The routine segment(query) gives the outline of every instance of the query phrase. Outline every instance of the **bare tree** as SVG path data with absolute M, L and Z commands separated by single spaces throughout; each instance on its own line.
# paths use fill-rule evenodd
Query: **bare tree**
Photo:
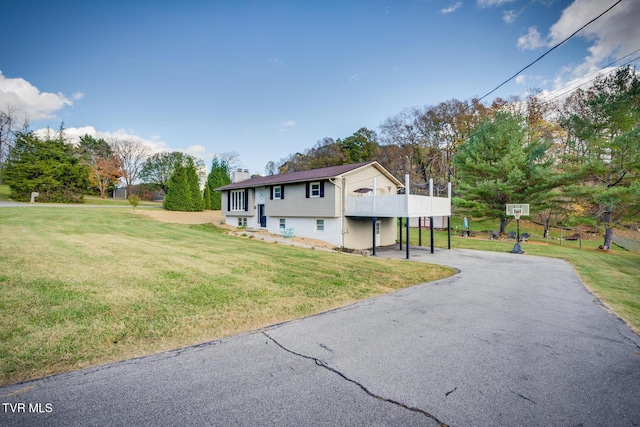
M 216 156 L 221 160 L 225 162 L 230 173 L 231 172 L 242 167 L 242 163 L 239 158 L 239 154 L 234 151 L 222 153 Z
M 7 105 L 4 111 L 0 111 L 0 171 L 14 143 L 16 133 L 20 132 L 25 133 L 28 131 L 29 126 L 29 122 L 26 115 L 20 118 L 14 107 Z
M 128 194 L 133 183 L 139 178 L 144 162 L 151 154 L 151 148 L 140 141 L 127 139 L 128 140 L 122 140 L 115 138 L 108 140 L 117 159 L 118 158 L 123 174 L 122 178 L 124 179 Z

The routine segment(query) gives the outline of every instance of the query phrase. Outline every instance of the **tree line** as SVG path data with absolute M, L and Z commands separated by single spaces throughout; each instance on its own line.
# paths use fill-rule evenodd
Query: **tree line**
M 82 136 L 75 145 L 67 141 L 63 124 L 57 132 L 47 131 L 44 137 L 38 136 L 24 127 L 18 131 L 10 127 L 13 117 L 5 112 L 0 118 L 1 155 L 0 177 L 10 188 L 12 199 L 18 201 L 30 201 L 32 193 L 38 193 L 37 202 L 72 203 L 82 202 L 85 194 L 94 192 L 104 198 L 123 183 L 128 195 L 148 191 L 160 191 L 164 196 L 163 206 L 168 210 L 195 211 L 221 208 L 221 194 L 213 189 L 230 183 L 230 169 L 238 159 L 236 153 L 227 153 L 213 159 L 211 171 L 207 177 L 203 160 L 181 152 L 167 152 L 151 154 L 151 149 L 141 141 L 112 138 L 108 140 L 87 135 Z M 203 191 L 201 184 L 206 175 L 206 179 Z

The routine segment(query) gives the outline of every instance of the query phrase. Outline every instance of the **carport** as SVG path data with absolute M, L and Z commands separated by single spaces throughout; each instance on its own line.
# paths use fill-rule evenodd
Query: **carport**
M 376 221 L 380 218 L 387 218 L 391 217 L 400 218 L 400 226 L 404 217 L 406 225 L 406 259 L 410 259 L 410 250 L 409 239 L 410 235 L 409 218 L 430 217 L 430 228 L 431 254 L 434 250 L 433 217 L 439 216 L 447 217 L 448 238 L 448 246 L 450 250 L 451 185 L 449 182 L 447 186 L 447 197 L 434 197 L 433 180 L 429 178 L 429 189 L 428 196 L 410 194 L 410 182 L 409 175 L 405 174 L 405 194 L 376 196 L 376 178 L 373 178 L 371 197 L 346 197 L 346 203 L 345 216 L 371 218 L 372 224 L 372 255 L 376 256 Z M 400 250 L 402 250 L 402 227 L 400 237 Z

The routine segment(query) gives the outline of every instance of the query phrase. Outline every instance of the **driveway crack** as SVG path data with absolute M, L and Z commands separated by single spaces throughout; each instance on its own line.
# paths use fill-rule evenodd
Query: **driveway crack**
M 390 403 L 411 411 L 419 413 L 436 422 L 442 427 L 448 427 L 448 425 L 440 421 L 434 416 L 426 411 L 419 408 L 412 407 L 392 399 L 389 399 L 375 394 L 362 384 L 348 377 L 341 372 L 331 367 L 321 360 L 317 358 L 298 353 L 285 347 L 272 337 L 263 331 L 262 333 L 270 340 L 285 351 L 296 356 L 313 361 L 318 366 L 328 370 L 344 379 L 345 380 L 356 385 L 368 395 L 379 400 Z

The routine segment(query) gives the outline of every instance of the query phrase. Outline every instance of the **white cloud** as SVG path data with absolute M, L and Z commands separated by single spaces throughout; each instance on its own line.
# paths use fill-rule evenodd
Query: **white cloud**
M 82 92 L 75 92 L 72 96 L 73 99 L 75 100 L 79 100 L 83 98 L 86 94 Z
M 575 37 L 581 37 L 593 43 L 588 49 L 589 55 L 585 58 L 584 62 L 574 69 L 571 77 L 578 78 L 596 70 L 606 62 L 619 59 L 637 49 L 640 38 L 640 26 L 638 22 L 640 15 L 640 1 L 623 1 L 608 12 L 579 32 Z M 582 26 L 606 10 L 609 4 L 604 4 L 599 0 L 576 0 L 564 10 L 559 20 L 550 28 L 548 38 L 548 45 L 553 46 L 565 39 Z
M 569 96 L 575 89 L 582 88 L 587 88 L 592 84 L 594 79 L 606 75 L 615 71 L 616 67 L 609 67 L 598 70 L 586 75 L 566 81 L 563 75 L 570 75 L 573 69 L 570 67 L 565 67 L 562 72 L 554 81 L 554 90 L 541 90 L 540 97 L 541 99 L 550 101 L 559 99 L 561 100 Z
M 0 107 L 10 106 L 15 108 L 16 112 L 27 116 L 29 120 L 37 120 L 50 118 L 54 117 L 54 113 L 64 107 L 73 105 L 73 102 L 62 93 L 54 94 L 55 93 L 42 92 L 36 87 L 27 81 L 21 78 L 6 78 L 0 70 Z
M 526 74 L 519 74 L 515 79 L 516 84 L 527 87 L 529 89 L 533 89 L 545 85 L 549 83 L 544 77 L 540 75 Z
M 484 7 L 484 8 L 496 6 L 500 6 L 512 2 L 516 0 L 478 0 L 477 3 L 480 7 Z
M 503 18 L 504 22 L 508 24 L 512 24 L 516 20 L 519 15 L 519 13 L 515 10 L 509 10 L 503 12 Z
M 534 50 L 546 45 L 540 34 L 535 26 L 533 27 L 529 27 L 528 32 L 525 36 L 519 37 L 517 45 L 519 49 L 526 50 Z
M 460 8 L 462 6 L 462 2 L 460 1 L 450 5 L 449 7 L 441 9 L 440 12 L 440 14 L 448 14 L 453 12 Z
M 93 126 L 84 126 L 82 127 L 70 127 L 64 129 L 64 134 L 67 141 L 71 143 L 77 143 L 81 136 L 88 135 L 100 139 L 104 139 L 108 141 L 114 139 L 139 141 L 148 146 L 154 153 L 159 152 L 175 151 L 168 147 L 166 143 L 157 137 L 150 139 L 141 137 L 123 129 L 119 129 L 113 132 L 108 132 L 96 130 Z M 45 137 L 49 134 L 55 134 L 59 129 L 40 128 L 33 132 L 38 136 Z M 194 147 L 202 147 L 200 146 L 191 146 Z
M 281 132 L 285 132 L 290 128 L 296 125 L 296 122 L 292 120 L 288 120 L 279 124 L 278 129 Z
M 575 85 L 581 78 L 598 70 L 604 65 L 622 58 L 638 49 L 638 40 L 640 40 L 640 27 L 637 22 L 640 15 L 640 1 L 626 1 L 618 4 L 606 13 L 588 25 L 573 37 L 582 38 L 590 43 L 582 63 L 565 68 L 556 78 L 555 87 L 560 88 L 569 85 Z M 550 27 L 548 34 L 544 39 L 535 27 L 529 28 L 528 34 L 518 39 L 518 48 L 525 50 L 529 49 L 550 48 L 555 46 L 570 36 L 580 28 L 604 12 L 611 5 L 603 4 L 601 0 L 574 0 L 569 6 L 564 9 L 559 20 Z
M 186 149 L 186 153 L 191 155 L 195 157 L 199 157 L 202 158 L 206 152 L 206 147 L 205 147 L 201 145 L 191 145 Z

